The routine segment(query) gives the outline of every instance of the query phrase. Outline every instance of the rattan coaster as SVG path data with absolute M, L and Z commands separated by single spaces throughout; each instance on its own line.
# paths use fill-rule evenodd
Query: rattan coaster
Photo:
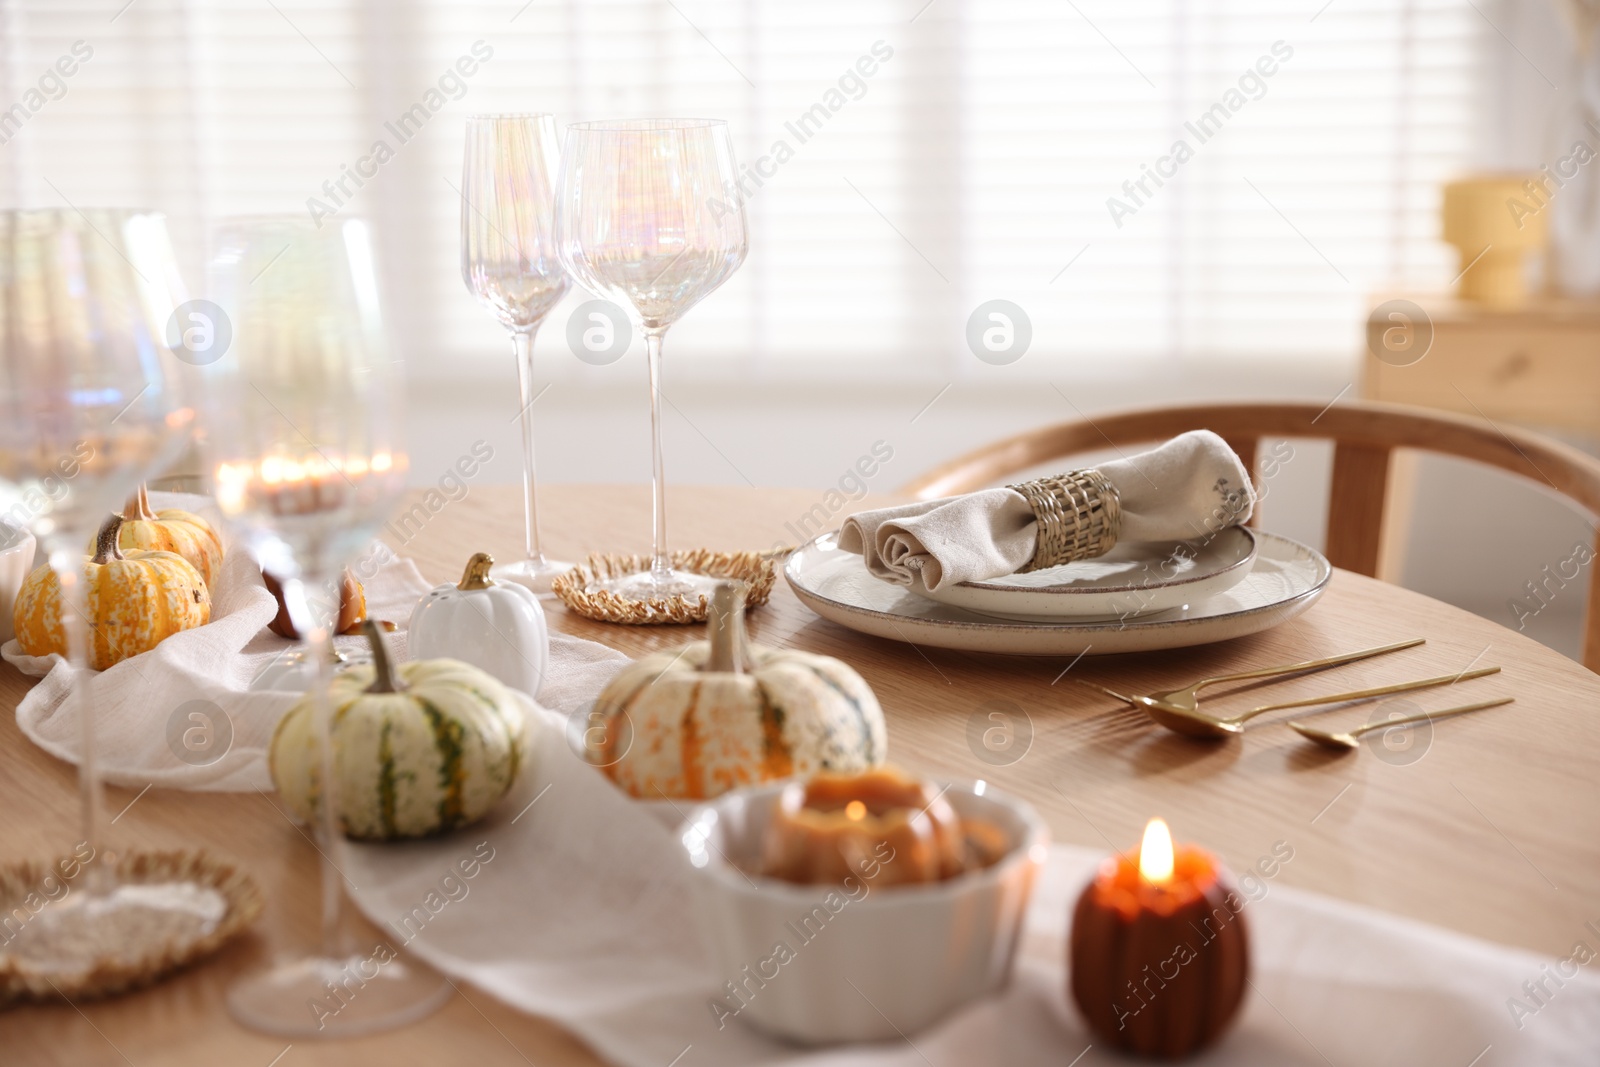
M 113 899 L 124 905 L 113 913 L 67 923 L 57 921 L 80 909 L 96 909 L 107 897 L 90 897 L 86 890 L 89 873 L 75 858 L 52 865 L 28 862 L 0 866 L 0 1008 L 22 1001 L 63 997 L 73 1000 L 101 997 L 143 987 L 213 952 L 246 929 L 261 913 L 265 900 L 254 879 L 237 867 L 200 850 L 176 852 L 138 852 L 126 854 L 118 864 Z
M 701 596 L 692 601 L 681 596 L 640 601 L 590 587 L 597 582 L 647 570 L 651 561 L 647 555 L 592 554 L 585 563 L 556 578 L 551 590 L 572 611 L 598 621 L 636 625 L 704 623 L 708 612 L 708 598 Z M 752 607 L 764 604 L 769 598 L 777 576 L 772 553 L 744 552 L 716 552 L 705 548 L 671 553 L 670 561 L 673 568 L 711 577 L 740 580 L 747 583 L 746 605 Z

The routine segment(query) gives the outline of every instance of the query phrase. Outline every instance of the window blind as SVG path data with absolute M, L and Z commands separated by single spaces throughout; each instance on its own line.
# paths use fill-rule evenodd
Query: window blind
M 675 326 L 667 347 L 675 378 L 939 381 L 1003 373 L 1025 379 L 1145 372 L 1176 362 L 1347 359 L 1358 350 L 1367 295 L 1383 286 L 1448 284 L 1456 264 L 1436 238 L 1438 184 L 1471 159 L 1483 93 L 1487 20 L 1465 0 L 1335 0 L 1329 5 L 1220 0 L 1123 5 L 1106 0 L 542 0 L 488 3 L 355 0 L 109 0 L 103 3 L 0 0 L 0 195 L 16 206 L 147 204 L 167 210 L 192 288 L 201 288 L 206 228 L 222 214 L 330 209 L 370 216 L 383 244 L 389 314 L 415 377 L 504 376 L 504 336 L 462 288 L 456 259 L 462 119 L 472 111 L 545 110 L 563 120 L 649 114 L 726 117 L 744 163 L 760 170 L 748 200 L 751 254 L 734 279 Z M 1033 323 L 1029 354 L 1003 370 L 974 360 L 965 336 L 972 309 L 992 298 L 1018 303 Z M 561 333 L 580 293 L 555 310 L 538 348 L 551 375 L 600 374 L 568 355 Z M 80 41 L 74 74 L 50 76 Z

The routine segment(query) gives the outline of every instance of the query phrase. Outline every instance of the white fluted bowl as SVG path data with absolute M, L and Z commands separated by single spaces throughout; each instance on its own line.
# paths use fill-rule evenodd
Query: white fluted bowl
M 883 1040 L 914 1033 L 969 1001 L 1000 989 L 1008 981 L 1031 889 L 1045 857 L 1048 829 L 1030 806 L 980 783 L 952 784 L 944 794 L 960 817 L 988 820 L 1004 832 L 1009 848 L 995 865 L 935 884 L 873 887 L 870 879 L 857 879 L 854 889 L 793 883 L 743 873 L 758 868 L 768 822 L 785 782 L 731 792 L 697 807 L 680 828 L 679 838 L 696 872 L 696 911 L 712 957 L 726 983 L 717 1017 L 725 1026 L 742 1019 L 769 1033 L 806 1044 Z
M 0 643 L 11 640 L 14 635 L 13 610 L 16 597 L 33 566 L 36 544 L 34 536 L 25 530 L 0 521 Z

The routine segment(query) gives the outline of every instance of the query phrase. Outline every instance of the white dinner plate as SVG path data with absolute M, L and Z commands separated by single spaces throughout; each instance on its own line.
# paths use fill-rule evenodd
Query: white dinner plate
M 1238 584 L 1249 575 L 1256 552 L 1256 542 L 1250 530 L 1233 525 L 1206 539 L 1161 543 L 1122 542 L 1102 556 L 1039 570 L 980 581 L 956 583 L 933 591 L 922 585 L 920 571 L 908 590 L 935 601 L 990 616 L 1028 621 L 1061 618 L 1115 620 L 1131 619 L 1199 603 Z
M 895 640 L 959 650 L 1025 655 L 1108 654 L 1190 646 L 1226 640 L 1270 629 L 1302 613 L 1320 597 L 1331 575 L 1331 566 L 1320 553 L 1281 536 L 1255 531 L 1256 553 L 1244 578 L 1231 588 L 1202 600 L 1158 613 L 1108 620 L 1057 619 L 1005 620 L 937 602 L 870 576 L 860 555 L 839 550 L 836 532 L 819 536 L 790 555 L 784 569 L 786 579 L 801 601 L 825 618 L 863 633 Z

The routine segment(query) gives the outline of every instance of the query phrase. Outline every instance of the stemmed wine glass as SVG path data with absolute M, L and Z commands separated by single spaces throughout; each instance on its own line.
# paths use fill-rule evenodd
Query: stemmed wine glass
M 403 380 L 384 340 L 372 247 L 365 222 L 349 219 L 317 226 L 298 216 L 242 219 L 219 226 L 212 264 L 213 295 L 232 327 L 232 349 L 208 369 L 205 441 L 219 508 L 245 539 L 264 568 L 280 578 L 291 615 L 316 669 L 314 718 L 320 755 L 316 828 L 322 871 L 322 940 L 320 953 L 283 962 L 242 978 L 228 993 L 228 1008 L 245 1025 L 285 1036 L 341 1036 L 387 1029 L 417 1019 L 441 1004 L 451 989 L 435 971 L 405 958 L 375 959 L 346 939 L 341 928 L 342 879 L 334 859 L 342 840 L 330 734 L 333 619 L 318 592 L 369 543 L 404 487 L 407 458 L 401 441 Z M 330 990 L 350 987 L 354 975 L 356 995 L 330 1002 Z
M 0 211 L 0 517 L 34 532 L 58 583 L 61 607 L 58 622 L 68 663 L 80 680 L 89 669 L 89 628 L 84 548 L 104 519 L 141 482 L 177 456 L 193 429 L 193 411 L 182 402 L 166 334 L 184 295 L 162 215 L 132 210 L 73 210 Z M 78 717 L 81 733 L 79 769 L 82 842 L 76 852 L 89 864 L 79 890 L 43 911 L 21 930 L 8 950 L 47 967 L 77 971 L 108 948 L 136 956 L 161 947 L 149 941 L 151 911 L 203 919 L 189 883 L 137 888 L 116 882 L 116 858 L 102 840 L 102 788 L 97 766 L 95 708 L 77 681 L 67 690 L 65 711 Z
M 569 283 L 556 253 L 554 231 L 555 181 L 560 154 L 555 119 L 549 114 L 472 115 L 467 121 L 461 196 L 461 270 L 467 287 L 512 335 L 520 390 L 520 418 L 524 455 L 525 559 L 495 567 L 492 575 L 520 583 L 539 593 L 548 593 L 554 578 L 571 568 L 571 564 L 547 560 L 540 547 L 535 478 L 535 448 L 531 408 L 534 402 L 532 356 L 534 340 L 542 320 L 567 291 Z
M 600 586 L 629 599 L 708 595 L 716 579 L 672 569 L 667 556 L 660 406 L 660 367 L 663 335 L 672 324 L 724 282 L 743 262 L 747 249 L 746 226 L 730 134 L 724 121 L 697 119 L 643 119 L 577 123 L 567 129 L 558 194 L 557 228 L 561 261 L 582 286 L 634 309 L 647 344 L 653 442 L 653 553 L 650 571 L 609 580 Z

